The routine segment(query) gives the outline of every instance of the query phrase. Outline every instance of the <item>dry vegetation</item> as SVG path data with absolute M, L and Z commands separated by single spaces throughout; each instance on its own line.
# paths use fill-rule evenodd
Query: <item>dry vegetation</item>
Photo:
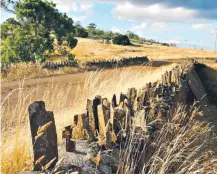
M 102 59 L 119 59 L 125 57 L 147 56 L 150 61 L 165 61 L 170 60 L 175 62 L 181 59 L 196 58 L 194 57 L 201 58 L 217 58 L 217 53 L 213 53 L 212 51 L 202 50 L 183 48 L 179 48 L 162 46 L 154 44 L 152 45 L 143 44 L 139 44 L 131 46 L 123 46 L 111 44 L 105 44 L 98 42 L 100 41 L 90 39 L 78 38 L 78 44 L 75 48 L 71 50 L 71 53 L 75 55 L 76 60 L 79 62 L 83 62 L 91 60 Z M 25 63 L 20 63 L 12 66 L 8 73 L 1 72 L 1 79 L 4 81 L 9 81 L 26 78 L 35 78 L 48 76 L 55 75 L 75 73 L 80 71 L 84 71 L 85 67 L 80 66 L 79 68 L 73 67 L 63 67 L 56 70 L 50 70 L 43 68 L 41 64 Z M 54 53 L 59 56 L 52 55 L 48 61 L 60 62 L 61 59 L 66 61 L 66 58 L 59 55 L 58 50 Z
M 31 155 L 31 147 L 30 130 L 28 122 L 28 114 L 27 109 L 30 103 L 36 100 L 41 100 L 45 101 L 47 110 L 54 112 L 56 122 L 58 137 L 58 143 L 61 143 L 61 132 L 63 127 L 71 123 L 74 114 L 80 113 L 85 110 L 87 98 L 92 98 L 96 95 L 101 94 L 110 100 L 115 91 L 117 95 L 121 92 L 126 92 L 128 88 L 136 86 L 138 88 L 143 86 L 148 82 L 153 82 L 161 78 L 161 74 L 167 70 L 175 66 L 175 64 L 162 67 L 154 71 L 144 70 L 144 68 L 133 69 L 131 68 L 123 68 L 123 70 L 115 70 L 105 73 L 102 71 L 90 72 L 86 73 L 82 82 L 75 87 L 69 84 L 64 86 L 64 90 L 60 90 L 61 84 L 57 84 L 52 81 L 43 89 L 43 93 L 40 91 L 39 84 L 32 88 L 28 89 L 24 88 L 25 81 L 18 80 L 19 86 L 17 89 L 13 89 L 2 101 L 1 105 L 2 109 L 1 115 L 2 151 L 2 157 L 1 161 L 2 167 L 2 173 L 17 173 L 32 162 Z M 142 166 L 144 171 L 149 166 L 153 167 L 150 173 L 168 173 L 178 160 L 183 161 L 177 167 L 176 173 L 203 173 L 207 168 L 206 163 L 209 164 L 216 170 L 215 161 L 217 159 L 207 158 L 211 161 L 202 160 L 207 151 L 198 155 L 198 152 L 205 147 L 203 142 L 211 143 L 210 134 L 210 129 L 209 125 L 205 125 L 192 119 L 185 125 L 180 124 L 185 113 L 179 110 L 175 115 L 173 120 L 165 125 L 154 142 L 159 148 L 153 152 L 149 162 Z M 83 61 L 92 59 L 111 58 L 116 58 L 142 55 L 146 55 L 152 59 L 168 59 L 192 57 L 217 57 L 210 51 L 203 51 L 191 49 L 173 48 L 151 45 L 125 46 L 125 47 L 113 45 L 104 45 L 92 40 L 86 39 L 79 39 L 79 45 L 71 52 L 75 53 L 77 59 Z M 40 65 L 30 64 L 21 64 L 11 70 L 8 78 L 11 80 L 23 79 L 25 77 L 30 77 L 48 76 L 56 74 L 61 74 L 77 72 L 77 69 L 66 68 L 55 70 L 55 72 L 43 69 Z M 167 136 L 169 132 L 173 134 L 172 139 Z M 128 170 L 128 166 L 124 166 L 124 170 Z M 129 162 L 135 165 L 134 161 L 127 161 Z M 212 65 L 213 68 L 217 69 L 216 65 Z M 197 143 L 192 145 L 194 139 Z M 71 98 L 71 93 L 73 93 L 74 98 Z M 130 155 L 123 152 L 123 155 Z M 123 163 L 119 165 L 123 168 Z M 94 49 L 90 46 L 94 46 Z
M 49 76 L 53 75 L 57 75 L 66 74 L 75 73 L 79 71 L 78 68 L 74 67 L 64 67 L 60 68 L 57 70 L 51 70 L 43 68 L 41 64 L 27 63 L 20 63 L 18 64 L 12 65 L 9 71 L 8 72 L 4 72 L 4 70 L 1 74 L 1 77 L 3 81 L 10 81 L 17 80 L 21 80 L 25 78 L 36 78 Z
M 103 44 L 98 41 L 90 39 L 78 38 L 78 44 L 75 49 L 72 50 L 72 53 L 75 54 L 76 58 L 77 59 L 81 61 L 85 61 L 93 59 L 101 59 L 116 58 L 129 57 L 144 56 L 148 56 L 149 59 L 154 60 L 164 60 L 173 59 L 192 58 L 199 57 L 203 58 L 206 57 L 213 58 L 217 58 L 217 53 L 213 53 L 213 51 L 203 50 L 188 48 L 179 48 L 162 46 L 154 44 L 152 45 L 143 44 L 139 44 L 132 46 L 122 46 L 111 44 Z
M 147 124 L 145 123 L 139 125 L 135 125 L 134 130 L 121 153 L 121 158 L 119 161 L 119 167 L 118 172 L 125 174 L 141 173 L 160 174 L 167 174 L 174 173 L 172 174 L 201 173 L 213 174 L 217 172 L 217 159 L 215 155 L 215 150 L 216 136 L 213 135 L 211 126 L 207 123 L 197 121 L 197 117 L 202 117 L 202 114 L 196 109 L 190 109 L 190 115 L 185 112 L 185 107 L 180 105 L 173 114 L 171 120 L 164 124 L 162 124 L 162 128 L 156 132 L 152 141 L 150 139 L 146 134 L 148 127 L 150 127 L 152 123 Z M 135 119 L 139 120 L 143 115 L 138 113 Z M 138 127 L 140 128 L 138 132 Z
M 126 68 L 120 71 L 116 70 L 112 71 L 109 73 L 103 73 L 103 71 L 93 72 L 88 73 L 85 77 L 84 83 L 79 84 L 76 89 L 72 89 L 71 85 L 66 86 L 64 90 L 59 90 L 59 85 L 55 84 L 51 81 L 44 90 L 42 97 L 40 94 L 38 85 L 34 88 L 26 90 L 23 87 L 25 82 L 21 81 L 19 83 L 19 88 L 11 91 L 11 93 L 2 100 L 2 104 L 1 121 L 2 125 L 1 129 L 2 135 L 2 173 L 17 173 L 27 166 L 26 163 L 31 163 L 31 155 L 30 157 L 31 147 L 30 130 L 28 122 L 28 114 L 27 109 L 29 104 L 36 100 L 41 100 L 45 101 L 47 110 L 54 112 L 56 122 L 58 137 L 58 142 L 61 143 L 61 131 L 64 126 L 71 123 L 74 114 L 79 113 L 86 109 L 86 98 L 91 98 L 98 94 L 101 94 L 106 97 L 110 98 L 114 93 L 114 91 L 118 94 L 121 92 L 126 92 L 129 87 L 135 87 L 133 86 L 141 87 L 150 81 L 154 81 L 161 78 L 161 74 L 165 71 L 175 66 L 176 65 L 171 65 L 162 67 L 153 72 L 147 71 L 139 69 L 135 71 L 130 68 Z M 70 96 L 70 92 L 74 92 L 76 94 L 74 98 L 67 98 Z M 11 97 L 16 94 L 15 98 Z

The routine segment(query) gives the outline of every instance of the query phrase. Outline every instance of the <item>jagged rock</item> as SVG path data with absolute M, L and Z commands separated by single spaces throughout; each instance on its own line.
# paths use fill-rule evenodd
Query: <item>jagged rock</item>
M 192 70 L 188 75 L 188 84 L 190 88 L 194 94 L 197 100 L 200 104 L 205 105 L 209 104 L 210 103 L 208 97 L 201 81 L 194 69 L 192 69 Z
M 53 160 L 53 161 L 49 168 L 53 168 L 58 160 L 57 139 L 56 127 L 55 124 L 53 112 L 46 111 L 45 108 L 45 103 L 42 101 L 35 101 L 30 105 L 28 109 L 29 113 L 29 117 L 31 130 L 34 159 L 34 171 L 40 171 L 42 170 L 42 166 L 44 166 Z M 41 159 L 40 162 L 36 162 L 40 159 Z
M 88 124 L 91 137 L 89 138 L 93 139 L 93 136 L 97 135 L 96 134 L 96 124 L 95 126 L 96 122 L 94 117 L 93 106 L 93 100 L 89 100 L 88 98 L 87 103 L 87 116 L 89 120 L 88 119 L 89 126 Z
M 79 115 L 75 115 L 75 126 L 73 127 L 72 134 L 72 138 L 75 139 L 88 139 L 92 136 L 90 136 L 90 132 L 88 128 L 87 117 L 85 113 Z

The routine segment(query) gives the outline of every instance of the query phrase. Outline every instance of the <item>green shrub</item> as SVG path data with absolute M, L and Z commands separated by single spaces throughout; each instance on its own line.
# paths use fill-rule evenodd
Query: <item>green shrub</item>
M 127 35 L 121 35 L 121 34 L 113 38 L 113 43 L 119 45 L 130 45 L 131 44 L 129 39 Z

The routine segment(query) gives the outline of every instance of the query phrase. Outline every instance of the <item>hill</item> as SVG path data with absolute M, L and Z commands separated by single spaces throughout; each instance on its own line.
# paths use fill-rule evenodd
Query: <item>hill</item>
M 130 46 L 123 46 L 112 44 L 105 44 L 100 41 L 101 40 L 96 40 L 84 38 L 76 38 L 78 39 L 78 43 L 76 47 L 70 52 L 74 54 L 76 59 L 81 61 L 85 61 L 93 59 L 116 59 L 126 57 L 147 56 L 149 59 L 154 61 L 159 60 L 184 59 L 182 58 L 216 58 L 217 60 L 217 54 L 212 51 L 208 50 L 203 50 L 188 48 L 183 48 L 171 47 L 163 46 L 158 44 L 154 44 L 150 45 L 150 43 L 138 44 L 134 44 Z

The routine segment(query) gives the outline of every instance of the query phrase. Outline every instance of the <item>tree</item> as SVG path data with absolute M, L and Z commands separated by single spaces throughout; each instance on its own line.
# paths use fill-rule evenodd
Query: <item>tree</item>
M 96 32 L 96 26 L 97 28 L 96 24 L 92 23 L 90 23 L 87 28 L 88 33 L 90 36 L 94 36 L 96 34 L 95 30 Z
M 95 35 L 101 38 L 103 36 L 104 32 L 103 30 L 97 29 L 95 31 Z
M 85 28 L 84 28 L 80 25 L 76 24 L 75 27 L 75 36 L 80 37 L 87 38 L 88 37 L 88 33 Z
M 127 30 L 127 35 L 129 39 L 137 41 L 139 41 L 139 36 L 138 35 L 133 33 L 134 32 L 128 31 Z
M 91 23 L 90 23 L 87 28 L 90 29 L 95 30 L 97 26 L 95 25 L 97 24 Z
M 113 37 L 113 32 L 111 31 L 106 31 L 108 32 L 104 32 L 103 37 L 105 39 L 112 39 Z
M 114 36 L 113 42 L 114 44 L 123 45 L 130 45 L 131 44 L 129 39 L 127 35 L 119 35 L 115 37 Z
M 61 13 L 55 8 L 55 4 L 51 2 L 44 0 L 24 0 L 16 3 L 14 8 L 17 20 L 13 19 L 9 19 L 4 23 L 0 26 L 3 28 L 1 38 L 3 39 L 2 43 L 3 43 L 2 59 L 12 61 L 43 61 L 45 56 L 45 51 L 52 52 L 54 39 L 56 39 L 59 45 L 65 44 L 71 48 L 75 47 L 78 41 L 74 37 L 75 32 L 73 24 L 73 20 L 66 15 Z M 11 37 L 15 40 L 12 42 Z

